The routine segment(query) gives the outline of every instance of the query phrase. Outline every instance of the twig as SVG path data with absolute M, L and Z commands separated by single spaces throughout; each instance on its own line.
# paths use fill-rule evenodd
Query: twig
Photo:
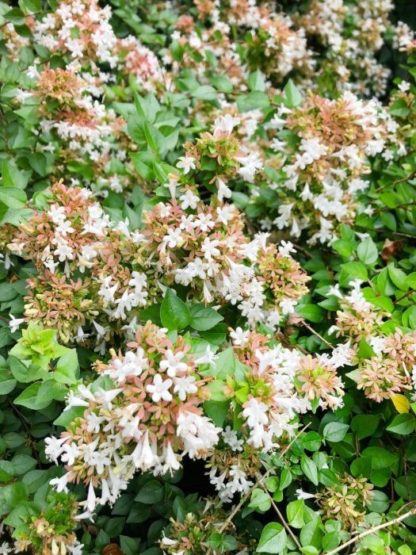
M 309 325 L 306 321 L 302 321 L 302 325 L 308 329 L 311 333 L 317 337 L 329 347 L 332 349 L 335 347 L 329 342 L 321 335 Z
M 355 543 L 363 538 L 380 530 L 389 527 L 402 521 L 411 516 L 416 515 L 416 508 L 415 508 L 396 518 L 376 526 L 357 535 L 335 549 L 328 552 L 327 555 L 333 555 L 340 552 L 347 547 Z
M 286 521 L 283 515 L 279 509 L 272 496 L 265 486 L 261 485 L 262 488 L 265 493 L 270 497 L 271 503 L 281 522 L 284 527 L 291 537 L 298 548 L 301 549 L 302 546 Z

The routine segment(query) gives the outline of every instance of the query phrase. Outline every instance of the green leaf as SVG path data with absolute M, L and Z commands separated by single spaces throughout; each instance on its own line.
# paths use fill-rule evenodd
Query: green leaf
M 158 480 L 152 479 L 143 486 L 139 491 L 135 498 L 135 501 L 145 504 L 153 505 L 158 503 L 162 501 L 164 496 L 164 489 L 163 485 Z
M 120 538 L 120 547 L 122 551 L 123 555 L 139 555 L 140 551 L 139 550 L 139 543 L 137 539 L 135 538 L 130 537 L 121 535 Z
M 378 252 L 377 247 L 373 241 L 370 237 L 366 237 L 360 244 L 357 249 L 357 254 L 360 261 L 369 266 L 373 265 L 377 260 L 378 256 Z
M 226 553 L 230 551 L 234 551 L 238 546 L 236 539 L 230 535 L 225 535 L 219 532 L 213 532 L 208 539 L 208 544 L 215 552 Z
M 211 86 L 207 85 L 204 85 L 200 86 L 191 93 L 193 97 L 199 99 L 208 101 L 212 101 L 216 99 L 218 94 L 216 90 Z
M 26 13 L 33 13 L 40 12 L 41 10 L 41 0 L 19 0 L 19 6 L 25 14 Z
M 47 406 L 47 404 L 39 403 L 37 399 L 38 392 L 40 388 L 41 384 L 38 382 L 32 384 L 25 389 L 14 401 L 15 404 L 24 406 L 31 409 L 38 410 Z
M 344 439 L 349 427 L 349 425 L 338 422 L 330 422 L 324 427 L 323 434 L 324 439 L 334 443 L 342 441 Z
M 349 262 L 341 265 L 341 271 L 340 275 L 339 280 L 341 286 L 347 286 L 350 281 L 354 280 L 367 281 L 368 279 L 368 272 L 366 266 L 361 262 Z
M 15 474 L 21 475 L 25 474 L 30 470 L 37 466 L 37 461 L 32 457 L 28 455 L 24 454 L 18 454 L 13 457 L 12 462 Z
M 364 338 L 362 338 L 359 343 L 358 354 L 359 359 L 368 359 L 374 356 L 375 355 L 374 351 Z
M 415 416 L 409 413 L 405 413 L 403 414 L 399 414 L 394 417 L 392 421 L 386 429 L 390 432 L 400 435 L 408 435 L 412 433 L 416 428 L 416 420 Z
M 321 443 L 321 439 L 320 435 L 316 432 L 312 431 L 310 431 L 300 437 L 300 440 L 304 448 L 305 449 L 311 451 L 318 451 L 320 447 Z
M 203 305 L 192 305 L 190 309 L 191 313 L 191 319 L 190 326 L 194 329 L 198 331 L 206 331 L 212 328 L 217 324 L 223 320 L 223 318 L 218 312 L 211 308 L 207 307 Z
M 339 254 L 344 258 L 349 258 L 353 253 L 355 249 L 355 242 L 351 240 L 350 241 L 342 239 L 338 239 L 331 243 L 331 247 Z
M 19 169 L 16 165 L 14 161 L 5 159 L 2 163 L 1 168 L 2 182 L 2 186 L 8 188 L 13 188 L 24 189 L 29 181 L 30 173 Z
M 253 91 L 249 94 L 237 97 L 237 105 L 240 112 L 245 112 L 257 109 L 264 109 L 270 107 L 270 102 L 268 96 L 265 92 L 257 91 Z
M 292 482 L 293 478 L 292 477 L 291 471 L 287 468 L 283 468 L 283 469 L 280 476 L 279 485 L 279 489 L 282 490 L 286 489 Z
M 9 481 L 13 478 L 15 471 L 13 465 L 10 461 L 0 460 L 0 482 L 5 482 Z
M 301 104 L 302 100 L 302 96 L 297 88 L 290 78 L 283 90 L 286 98 L 287 107 L 291 108 L 295 107 Z
M 9 208 L 14 209 L 18 209 L 24 207 L 27 199 L 25 192 L 15 187 L 2 187 L 0 190 L 0 202 Z
M 214 87 L 218 90 L 225 93 L 231 93 L 233 90 L 233 85 L 231 81 L 226 75 L 222 75 L 218 74 L 219 75 L 214 75 L 210 77 L 210 80 Z
M 373 490 L 371 500 L 369 507 L 370 511 L 381 513 L 383 513 L 388 510 L 390 504 L 388 496 L 384 492 L 377 490 Z
M 9 368 L 5 367 L 0 367 L 0 395 L 5 395 L 11 392 L 15 387 L 17 383 L 12 374 Z
M 351 422 L 351 428 L 356 435 L 359 440 L 363 439 L 367 437 L 371 437 L 375 432 L 378 426 L 380 419 L 378 415 L 365 414 L 354 416 Z
M 301 460 L 301 468 L 306 477 L 315 485 L 318 485 L 319 481 L 318 478 L 318 472 L 317 467 L 314 461 L 305 455 L 302 455 Z
M 260 488 L 256 488 L 252 490 L 250 501 L 248 506 L 252 509 L 261 513 L 265 512 L 269 510 L 271 506 L 271 500 L 269 494 L 264 491 L 264 490 Z
M 264 92 L 266 89 L 266 83 L 264 75 L 260 70 L 257 70 L 251 73 L 250 74 L 248 80 L 248 84 L 251 91 L 259 91 Z
M 397 268 L 392 264 L 389 264 L 387 268 L 389 276 L 394 285 L 398 288 L 403 291 L 407 291 L 408 289 L 407 277 L 405 273 L 401 269 Z
M 300 533 L 300 541 L 303 546 L 312 546 L 320 551 L 322 538 L 321 523 L 319 516 L 314 516 L 311 521 L 306 524 L 302 529 Z
M 305 508 L 305 504 L 303 500 L 299 499 L 300 500 L 293 501 L 288 504 L 286 510 L 287 517 L 289 524 L 295 528 L 301 528 L 305 525 L 304 514 Z
M 10 355 L 8 359 L 8 363 L 10 367 L 11 372 L 13 376 L 18 382 L 23 383 L 29 383 L 41 379 L 45 379 L 48 375 L 48 369 L 41 368 L 30 365 L 26 365 L 17 358 L 11 355 Z
M 281 524 L 271 522 L 264 527 L 262 531 L 256 552 L 261 553 L 278 554 L 283 552 L 286 546 L 287 542 L 287 537 L 286 532 Z
M 0 300 L 1 302 L 5 302 L 9 301 L 13 299 L 17 296 L 17 292 L 15 287 L 14 285 L 10 283 L 4 282 L 5 283 L 0 283 Z
M 75 349 L 67 349 L 63 356 L 60 357 L 57 363 L 56 369 L 52 377 L 58 382 L 63 384 L 72 385 L 76 383 L 78 378 L 79 370 L 77 354 Z
M 14 400 L 15 404 L 20 405 L 33 410 L 41 410 L 49 406 L 53 400 L 63 400 L 68 392 L 61 385 L 51 380 L 49 380 L 41 384 L 37 382 L 30 385 Z
M 229 407 L 229 401 L 206 401 L 203 406 L 205 414 L 213 421 L 216 426 L 222 427 L 226 419 Z
M 66 428 L 75 418 L 82 416 L 85 411 L 85 407 L 73 407 L 66 411 L 62 412 L 60 416 L 54 420 L 53 424 L 57 426 L 61 426 Z
M 297 307 L 296 310 L 297 314 L 305 319 L 314 323 L 318 323 L 322 321 L 324 316 L 324 312 L 321 307 L 311 304 L 305 304 Z
M 191 313 L 188 307 L 176 294 L 172 289 L 168 289 L 162 302 L 160 310 L 160 316 L 163 326 L 170 330 L 180 330 L 190 325 L 192 318 Z

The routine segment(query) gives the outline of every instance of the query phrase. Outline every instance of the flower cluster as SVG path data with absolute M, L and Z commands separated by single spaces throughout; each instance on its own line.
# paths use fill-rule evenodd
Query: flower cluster
M 216 542 L 218 542 L 218 537 L 225 537 L 229 543 L 231 548 L 226 551 L 242 554 L 248 553 L 247 548 L 250 547 L 251 542 L 242 536 L 236 534 L 235 526 L 227 518 L 227 514 L 222 508 L 217 506 L 213 500 L 208 500 L 205 506 L 196 511 L 187 513 L 183 518 L 172 519 L 169 526 L 160 542 L 160 546 L 164 553 L 174 555 L 181 553 L 184 555 L 213 555 L 216 551 Z
M 149 323 L 137 330 L 136 341 L 129 344 L 129 350 L 122 354 L 114 354 L 109 364 L 97 363 L 96 369 L 101 378 L 90 386 L 81 385 L 69 396 L 65 410 L 81 407 L 81 416 L 76 417 L 59 439 L 52 437 L 46 440 L 46 455 L 57 464 L 58 458 L 66 465 L 67 471 L 63 476 L 52 481 L 59 491 L 66 491 L 69 482 L 83 482 L 88 488 L 88 497 L 83 503 L 87 515 L 92 514 L 98 504 L 114 503 L 136 471 L 151 471 L 154 475 L 172 473 L 179 469 L 181 458 L 186 455 L 193 459 L 207 457 L 219 438 L 219 429 L 202 412 L 202 403 L 210 397 L 205 380 L 198 372 L 198 360 L 192 354 L 183 337 L 178 337 L 174 343 L 167 335 L 167 330 Z M 104 389 L 104 378 L 110 379 L 110 388 Z
M 256 447 L 268 451 L 277 445 L 275 441 L 285 434 L 293 435 L 297 424 L 296 415 L 318 407 L 335 409 L 342 406 L 343 384 L 337 374 L 337 368 L 348 363 L 348 356 L 343 349 L 333 351 L 332 356 L 320 355 L 316 357 L 304 355 L 297 349 L 288 349 L 279 344 L 274 344 L 265 336 L 256 332 L 248 332 L 237 328 L 231 335 L 236 355 L 246 369 L 244 380 L 229 383 L 229 396 L 242 406 L 242 414 L 248 434 L 247 443 Z
M 351 358 L 359 367 L 349 374 L 357 384 L 357 388 L 363 391 L 366 397 L 378 402 L 391 398 L 394 394 L 406 392 L 414 387 L 414 369 L 416 362 L 415 332 L 404 332 L 399 328 L 393 333 L 386 333 L 383 328 L 384 319 L 389 315 L 366 300 L 359 281 L 354 281 L 350 294 L 343 296 L 339 290 L 335 291 L 340 298 L 340 304 L 341 310 L 337 311 L 336 325 L 331 329 L 338 334 L 349 338 L 349 344 L 354 354 Z M 360 355 L 360 348 L 364 345 L 368 347 L 364 357 Z
M 67 555 L 82 555 L 82 545 L 78 541 L 74 529 L 76 525 L 78 505 L 75 496 L 62 493 L 51 492 L 47 498 L 47 505 L 44 511 L 37 515 L 32 517 L 25 522 L 26 527 L 26 531 L 19 535 L 14 547 L 16 553 L 25 552 L 29 549 L 34 549 L 41 555 L 53 555 L 58 554 Z M 9 553 L 6 551 L 0 551 L 3 553 Z
M 367 508 L 371 503 L 373 499 L 373 485 L 364 478 L 355 478 L 347 474 L 340 478 L 339 483 L 328 487 L 317 493 L 316 498 L 319 506 L 326 518 L 340 520 L 345 528 L 353 530 L 361 523 L 366 513 Z
M 141 270 L 136 253 L 138 243 L 143 240 L 139 232 L 131 233 L 125 224 L 114 225 L 87 189 L 66 187 L 61 183 L 56 183 L 44 199 L 45 205 L 43 210 L 34 210 L 33 215 L 16 233 L 8 247 L 12 253 L 33 261 L 38 273 L 28 280 L 28 291 L 25 307 L 25 315 L 28 320 L 41 320 L 45 326 L 56 328 L 65 342 L 84 341 L 92 334 L 98 346 L 114 332 L 119 332 L 131 311 L 147 304 L 148 296 L 146 277 Z
M 330 2 L 323 0 L 313 0 L 308 6 L 307 12 L 296 16 L 295 21 L 304 31 L 307 37 L 318 41 L 320 46 L 326 48 L 327 55 L 316 63 L 316 73 L 310 81 L 312 87 L 322 84 L 328 85 L 330 73 L 336 73 L 336 78 L 333 83 L 338 91 L 351 90 L 358 94 L 368 96 L 373 93 L 379 97 L 385 93 L 390 73 L 388 69 L 379 63 L 377 55 L 385 41 L 385 36 L 392 26 L 389 20 L 389 16 L 394 7 L 393 2 L 389 0 L 380 1 L 374 0 L 363 2 L 348 2 L 341 0 L 337 0 Z M 399 34 L 399 25 L 395 32 Z
M 276 135 L 270 146 L 277 154 L 279 167 L 285 173 L 281 185 L 275 185 L 279 199 L 278 216 L 270 222 L 270 216 L 263 222 L 265 226 L 275 225 L 280 229 L 289 228 L 292 236 L 298 237 L 305 228 L 310 232 L 310 243 L 327 243 L 334 239 L 338 223 L 351 223 L 357 211 L 357 194 L 368 188 L 368 182 L 363 178 L 369 173 L 371 157 L 382 152 L 397 126 L 385 110 L 375 100 L 365 101 L 346 91 L 339 99 L 331 100 L 315 95 L 309 95 L 301 106 L 289 110 L 284 106 L 278 109 L 274 118 L 267 125 L 276 130 Z
M 161 67 L 155 54 L 131 35 L 121 39 L 117 37 L 110 23 L 112 13 L 110 7 L 101 8 L 97 1 L 67 0 L 60 3 L 55 11 L 40 19 L 32 18 L 28 24 L 33 34 L 33 39 L 40 47 L 45 48 L 60 62 L 53 65 L 37 56 L 27 69 L 25 86 L 20 89 L 16 99 L 24 111 L 37 106 L 42 137 L 38 149 L 42 153 L 53 153 L 57 160 L 57 177 L 66 176 L 68 164 L 85 167 L 85 160 L 89 161 L 89 168 L 80 176 L 73 179 L 75 183 L 84 182 L 98 190 L 120 192 L 137 181 L 137 173 L 127 157 L 127 152 L 136 150 L 126 133 L 126 120 L 115 111 L 106 95 L 108 86 L 113 80 L 112 74 L 103 68 L 109 67 L 119 72 L 120 78 L 135 79 L 137 87 L 144 90 L 154 90 L 159 87 L 163 79 Z M 10 38 L 8 42 L 11 52 L 17 45 Z M 20 49 L 27 46 L 26 42 L 18 45 Z
M 190 287 L 196 297 L 207 303 L 212 302 L 229 303 L 237 306 L 250 325 L 263 322 L 274 328 L 283 317 L 293 311 L 296 304 L 306 291 L 305 283 L 309 280 L 298 264 L 290 255 L 293 247 L 288 243 L 283 243 L 279 246 L 272 244 L 267 245 L 267 234 L 258 234 L 250 241 L 244 233 L 244 219 L 233 204 L 214 204 L 210 206 L 204 204 L 192 190 L 188 189 L 179 195 L 179 201 L 159 203 L 150 211 L 145 214 L 145 229 L 143 233 L 153 256 L 154 272 L 169 283 L 174 283 Z
M 166 56 L 166 61 L 172 64 L 174 73 L 180 70 L 180 66 L 192 67 L 202 78 L 211 70 L 214 55 L 218 69 L 227 74 L 236 86 L 244 88 L 244 78 L 249 70 L 261 69 L 273 83 L 278 83 L 289 74 L 295 74 L 297 82 L 303 90 L 320 90 L 324 88 L 333 92 L 353 91 L 358 94 L 383 96 L 391 72 L 379 62 L 379 53 L 385 42 L 389 42 L 388 35 L 392 35 L 396 48 L 404 48 L 412 41 L 412 33 L 408 26 L 399 21 L 395 28 L 389 19 L 394 4 L 389 0 L 358 2 L 313 0 L 307 3 L 306 9 L 296 7 L 288 13 L 277 12 L 270 5 L 248 0 L 235 0 L 225 3 L 215 0 L 206 3 L 195 0 L 196 16 L 184 15 L 178 19 L 171 49 Z

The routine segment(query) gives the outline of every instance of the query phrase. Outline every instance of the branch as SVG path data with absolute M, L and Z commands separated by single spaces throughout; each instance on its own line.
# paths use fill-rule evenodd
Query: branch
M 365 537 L 385 528 L 389 527 L 402 521 L 411 516 L 416 515 L 416 508 L 413 509 L 396 518 L 381 524 L 363 532 L 352 538 L 348 541 L 341 545 L 335 549 L 328 552 L 327 555 L 333 555 L 340 552 L 347 547 L 355 543 Z
M 296 536 L 291 529 L 289 525 L 286 521 L 283 515 L 279 509 L 272 496 L 265 486 L 261 483 L 261 487 L 263 490 L 270 498 L 271 503 L 281 522 L 284 527 L 298 548 L 299 549 L 303 548 L 302 547 L 299 541 Z
M 324 343 L 333 350 L 334 346 L 329 342 L 321 335 L 315 330 L 306 322 L 304 320 L 301 322 L 301 326 L 302 325 L 308 329 L 311 333 L 317 337 Z

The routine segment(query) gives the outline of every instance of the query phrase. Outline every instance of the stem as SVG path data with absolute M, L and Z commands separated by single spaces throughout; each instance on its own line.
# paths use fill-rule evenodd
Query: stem
M 332 349 L 334 346 L 330 343 L 321 335 L 308 324 L 307 322 L 303 321 L 302 320 L 302 325 L 308 329 L 311 333 L 317 337 L 329 347 Z
M 376 526 L 359 534 L 353 538 L 341 545 L 335 549 L 328 552 L 327 555 L 333 555 L 340 552 L 347 547 L 355 543 L 365 537 L 378 531 L 391 526 L 395 524 L 399 523 L 407 518 L 416 514 L 416 508 L 413 509 L 396 518 Z
M 284 527 L 298 548 L 299 550 L 302 547 L 296 536 L 291 529 L 289 525 L 286 521 L 283 515 L 279 509 L 272 496 L 265 486 L 261 485 L 262 488 L 265 493 L 270 497 L 271 503 L 281 522 Z

